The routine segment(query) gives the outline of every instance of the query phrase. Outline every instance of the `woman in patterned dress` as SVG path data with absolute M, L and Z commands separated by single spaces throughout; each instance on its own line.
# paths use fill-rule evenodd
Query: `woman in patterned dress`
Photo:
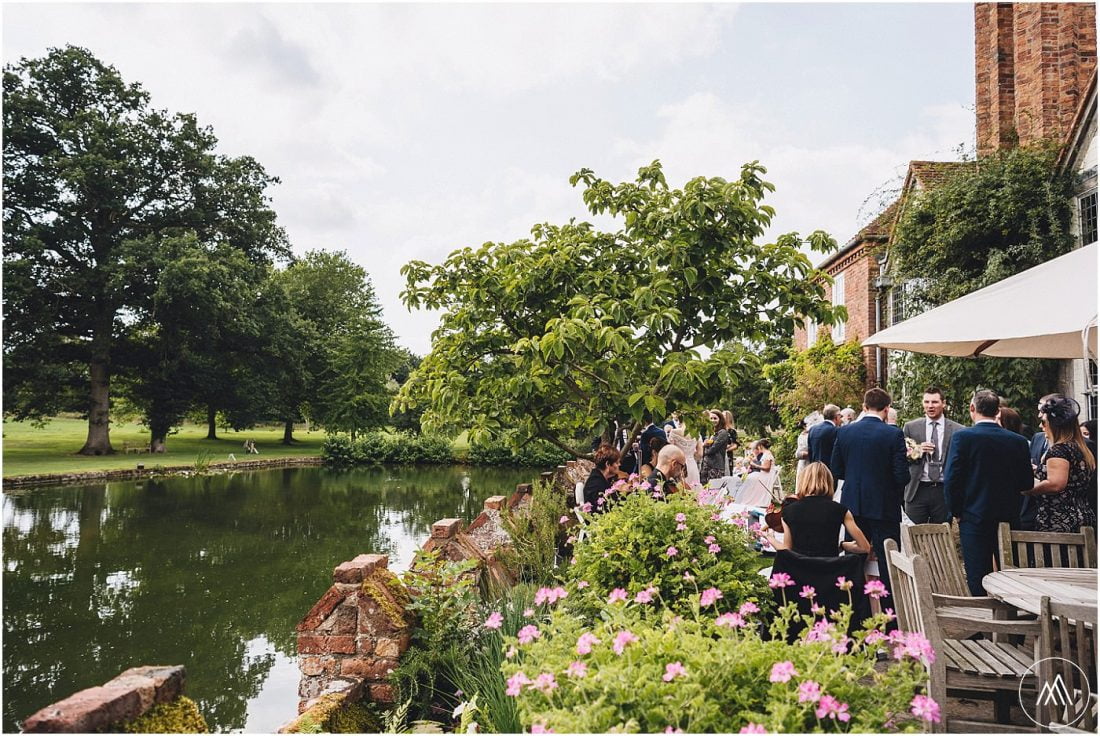
M 1026 494 L 1037 496 L 1036 530 L 1046 532 L 1080 532 L 1082 526 L 1096 528 L 1096 515 L 1091 506 L 1089 494 L 1096 494 L 1096 489 L 1090 482 L 1097 461 L 1086 445 L 1078 424 L 1079 406 L 1075 400 L 1057 394 L 1047 398 L 1039 408 L 1041 426 L 1047 438 L 1048 448 L 1036 473 L 1037 479 L 1035 486 Z
M 730 442 L 730 437 L 723 414 L 719 411 L 711 409 L 706 413 L 711 424 L 713 434 L 704 441 L 703 459 L 700 471 L 700 479 L 703 484 L 725 476 L 726 450 Z

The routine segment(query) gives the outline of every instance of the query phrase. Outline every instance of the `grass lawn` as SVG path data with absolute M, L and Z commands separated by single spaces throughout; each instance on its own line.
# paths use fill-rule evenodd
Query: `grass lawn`
M 203 452 L 211 462 L 225 461 L 232 452 L 238 460 L 319 455 L 325 436 L 324 431 L 307 432 L 303 424 L 296 430 L 295 437 L 299 442 L 289 447 L 281 444 L 283 427 L 262 427 L 240 432 L 219 430 L 219 440 L 206 440 L 206 425 L 186 425 L 177 433 L 168 437 L 165 454 L 123 454 L 123 444 L 148 447 L 149 431 L 138 423 L 111 423 L 111 441 L 118 454 L 110 456 L 88 457 L 75 454 L 83 446 L 87 432 L 87 420 L 68 418 L 55 418 L 41 430 L 26 422 L 3 422 L 3 476 L 54 473 L 66 473 L 126 468 L 142 463 L 149 467 L 193 464 Z M 261 455 L 244 454 L 243 445 L 246 439 L 253 439 Z

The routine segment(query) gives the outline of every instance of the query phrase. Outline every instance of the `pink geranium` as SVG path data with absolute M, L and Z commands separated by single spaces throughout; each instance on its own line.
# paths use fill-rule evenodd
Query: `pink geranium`
M 700 605 L 704 607 L 712 605 L 719 599 L 723 598 L 722 592 L 716 588 L 711 587 L 703 591 L 700 597 Z
M 627 645 L 638 641 L 638 637 L 629 631 L 621 631 L 616 636 L 612 647 L 614 652 L 618 655 L 622 655 Z
M 829 718 L 845 722 L 850 721 L 850 715 L 848 712 L 848 704 L 839 701 L 831 695 L 822 695 L 815 710 L 816 717 L 820 719 L 825 718 Z
M 896 630 L 891 632 L 887 637 L 894 646 L 893 657 L 899 660 L 906 656 L 916 659 L 927 665 L 935 661 L 936 654 L 929 641 L 919 632 L 903 632 Z
M 541 633 L 537 627 L 533 625 L 527 625 L 520 629 L 517 635 L 518 640 L 520 644 L 528 644 L 541 637 Z
M 567 523 L 569 521 L 569 517 L 566 515 L 562 515 L 559 520 L 559 523 L 563 525 Z
M 853 586 L 853 581 L 847 580 L 845 576 L 841 576 L 837 578 L 836 587 L 842 590 L 851 590 Z
M 815 589 L 811 586 L 808 585 L 804 585 L 800 593 L 800 597 L 807 599 L 811 599 L 815 597 L 816 593 Z
M 685 522 L 684 524 L 683 522 L 677 524 L 676 529 L 678 531 L 683 531 L 688 529 L 688 527 Z
M 552 673 L 540 673 L 535 679 L 531 687 L 540 691 L 545 695 L 549 695 L 552 690 L 558 687 L 555 677 Z
M 576 678 L 584 678 L 587 674 L 587 664 L 579 660 L 571 662 L 566 671 L 566 673 L 569 677 Z
M 709 535 L 704 538 L 704 543 L 708 544 L 712 544 L 716 541 L 715 537 L 713 535 Z
M 927 722 L 939 723 L 941 720 L 940 705 L 932 698 L 925 695 L 917 695 L 912 699 L 910 712 L 915 716 Z
M 739 609 L 739 612 L 743 617 L 760 611 L 759 607 L 754 602 L 748 601 L 742 604 Z
M 592 506 L 591 502 L 585 502 L 581 507 L 582 513 L 591 513 L 593 507 Z
M 788 573 L 779 572 L 772 575 L 769 580 L 769 586 L 772 588 L 783 588 L 796 585 Z
M 493 611 L 487 618 L 483 624 L 485 628 L 492 629 L 500 629 L 503 622 L 503 618 L 500 612 Z
M 556 732 L 541 722 L 537 722 L 532 724 L 531 729 L 531 734 L 551 734 Z
M 657 592 L 657 588 L 651 586 L 643 590 L 638 592 L 635 597 L 634 602 L 642 604 L 647 604 L 652 602 L 654 594 Z
M 577 588 L 579 589 L 583 589 L 589 587 L 589 582 L 584 580 L 582 580 L 577 583 Z
M 799 695 L 798 700 L 800 703 L 807 702 L 812 702 L 816 703 L 821 697 L 821 688 L 819 684 L 812 680 L 808 680 L 801 683 L 798 690 Z
M 666 555 L 671 557 L 679 554 L 679 550 L 674 546 L 669 546 L 666 551 Z
M 535 614 L 535 612 L 533 608 L 526 608 L 523 613 L 523 616 L 527 618 L 533 617 Z
M 864 589 L 864 593 L 872 598 L 879 599 L 886 596 L 888 594 L 885 584 L 880 580 L 870 580 L 866 582 Z
M 721 547 L 716 543 L 712 543 L 708 545 L 708 552 L 712 554 L 717 554 L 721 551 Z
M 578 639 L 576 646 L 577 653 L 581 655 L 586 655 L 591 653 L 593 645 L 600 643 L 600 641 L 592 632 L 584 632 Z
M 618 602 L 625 602 L 628 598 L 626 590 L 622 588 L 614 588 L 611 592 L 608 598 L 608 604 L 612 604 Z
M 687 672 L 680 661 L 666 664 L 666 668 L 665 673 L 662 678 L 664 682 L 670 682 L 677 677 L 683 677 L 687 676 Z
M 722 627 L 739 628 L 743 628 L 747 626 L 747 624 L 742 616 L 738 613 L 729 612 L 718 616 L 715 622 L 717 626 Z
M 521 671 L 508 678 L 506 692 L 507 696 L 515 697 L 519 696 L 523 686 L 531 684 L 531 680 Z
M 762 725 L 751 722 L 740 729 L 739 734 L 766 734 L 770 732 Z
M 675 519 L 678 522 L 686 522 L 687 518 L 685 514 L 681 512 L 676 514 Z
M 798 674 L 792 661 L 782 661 L 774 664 L 769 677 L 770 682 L 788 682 L 794 676 Z

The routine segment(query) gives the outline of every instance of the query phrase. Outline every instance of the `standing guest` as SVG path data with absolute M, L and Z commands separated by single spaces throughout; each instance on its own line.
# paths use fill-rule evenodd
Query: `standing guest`
M 840 411 L 840 426 L 845 426 L 857 420 L 857 413 L 852 407 L 846 407 Z
M 1096 514 L 1092 507 L 1091 497 L 1097 490 L 1089 486 L 1096 464 L 1095 457 L 1085 443 L 1078 422 L 1080 408 L 1076 400 L 1059 395 L 1046 401 L 1039 406 L 1039 416 L 1049 446 L 1042 463 L 1036 472 L 1037 482 L 1024 494 L 1037 497 L 1036 530 L 1044 532 L 1079 532 L 1082 526 L 1096 528 Z
M 592 512 L 602 511 L 604 504 L 600 503 L 603 495 L 617 478 L 621 456 L 620 452 L 612 446 L 606 444 L 599 447 L 593 457 L 594 467 L 585 483 L 583 491 L 584 502 L 591 504 Z
M 942 389 L 932 385 L 923 392 L 922 403 L 925 417 L 908 422 L 903 429 L 904 436 L 921 446 L 922 457 L 909 463 L 909 478 L 904 497 L 904 509 L 907 516 L 916 524 L 949 522 L 950 513 L 945 501 L 942 469 L 953 434 L 964 427 L 944 415 L 945 401 Z
M 805 466 L 808 464 L 809 452 L 808 437 L 809 439 L 809 429 L 807 425 L 807 419 L 802 419 L 798 424 L 799 433 L 797 437 L 795 454 L 796 462 L 796 494 L 797 492 L 797 480 Z
M 712 429 L 712 434 L 704 443 L 703 458 L 700 473 L 701 482 L 705 483 L 718 478 L 724 477 L 726 450 L 730 442 L 730 435 L 723 415 L 720 411 L 713 409 L 706 413 Z
M 1000 412 L 998 418 L 998 423 L 1006 429 L 1027 438 L 1027 436 L 1024 432 L 1022 418 L 1016 410 L 1010 407 L 1001 405 Z
M 730 436 L 730 442 L 727 448 L 727 454 L 725 460 L 725 475 L 731 475 L 731 463 L 733 459 L 733 453 L 736 451 L 738 435 L 734 425 L 734 418 L 731 410 L 722 410 L 722 414 L 726 422 L 726 429 Z
M 944 471 L 946 500 L 951 514 L 958 522 L 966 579 L 971 595 L 985 596 L 982 579 L 993 570 L 997 538 L 997 526 L 1001 522 L 1017 523 L 1019 506 L 1014 497 L 1032 486 L 1027 439 L 998 425 L 999 398 L 993 391 L 979 390 L 973 395 L 969 409 L 974 426 L 956 431 L 949 448 Z
M 649 458 L 645 453 L 651 439 L 658 437 L 667 444 L 667 436 L 665 430 L 654 424 L 650 416 L 646 426 L 642 431 L 639 437 L 640 445 L 643 451 L 641 458 L 641 462 L 648 462 Z
M 685 478 L 689 487 L 694 487 L 701 484 L 698 462 L 702 457 L 702 443 L 696 438 L 688 436 L 684 423 L 678 414 L 675 418 L 676 426 L 667 432 L 671 444 L 681 449 L 684 453 L 686 460 Z
M 1082 423 L 1080 427 L 1087 446 L 1094 459 L 1098 457 L 1097 436 L 1097 420 L 1093 419 Z M 1097 506 L 1098 498 L 1098 490 L 1097 471 L 1095 466 L 1092 471 L 1088 486 L 1089 490 L 1087 494 L 1094 516 L 1100 519 Z
M 888 425 L 897 426 L 898 424 L 898 414 L 896 409 L 892 406 L 890 406 L 887 411 L 887 415 L 886 422 Z
M 1090 441 L 1095 444 L 1097 441 L 1097 420 L 1093 419 L 1081 423 L 1082 435 L 1086 441 Z
M 839 429 L 833 450 L 830 467 L 835 477 L 844 480 L 843 501 L 852 513 L 856 523 L 870 538 L 878 563 L 879 575 L 889 591 L 890 583 L 884 545 L 886 539 L 899 540 L 903 489 L 910 480 L 904 437 L 901 429 L 887 425 L 885 420 L 891 401 L 890 395 L 881 388 L 872 388 L 865 393 L 863 403 L 864 417 L 858 421 Z M 883 598 L 883 608 L 891 607 L 890 598 Z
M 659 490 L 666 495 L 673 493 L 677 490 L 677 484 L 683 477 L 686 467 L 686 457 L 682 450 L 674 445 L 666 445 L 660 450 L 656 462 L 656 467 L 646 480 L 655 491 Z
M 830 467 L 832 452 L 839 426 L 841 425 L 840 408 L 834 404 L 829 404 L 824 407 L 822 414 L 825 419 L 810 429 L 808 437 L 809 451 L 808 463 L 821 462 Z
M 1018 524 L 1019 529 L 1027 531 L 1036 531 L 1036 516 L 1038 508 L 1037 496 L 1025 495 L 1020 504 L 1020 518 Z M 1048 448 L 1047 435 L 1041 430 L 1033 434 L 1030 441 L 1030 455 L 1033 471 L 1037 471 L 1042 464 L 1044 456 Z M 1039 401 L 1040 406 L 1054 398 L 1061 398 L 1062 394 L 1053 393 L 1043 396 Z

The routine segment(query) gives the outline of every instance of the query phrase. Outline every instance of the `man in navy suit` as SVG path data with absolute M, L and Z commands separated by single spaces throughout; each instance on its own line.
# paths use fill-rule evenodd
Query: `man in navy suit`
M 886 539 L 899 540 L 903 490 L 910 478 L 903 432 L 896 426 L 886 424 L 887 410 L 891 402 L 890 394 L 879 388 L 872 388 L 865 393 L 862 418 L 838 429 L 830 464 L 835 478 L 844 480 L 841 502 L 850 510 L 857 524 L 871 541 L 879 567 L 879 576 L 889 591 L 890 583 L 884 545 Z M 889 607 L 889 600 L 883 599 L 883 608 Z
M 997 525 L 1003 521 L 1017 524 L 1020 506 L 1018 499 L 1021 491 L 1031 488 L 1034 484 L 1027 439 L 997 424 L 1000 407 L 999 397 L 993 391 L 981 390 L 975 393 L 969 408 L 974 426 L 954 432 L 944 469 L 945 500 L 953 518 L 958 521 L 968 589 L 973 596 L 986 596 L 981 580 L 992 571 L 997 539 Z
M 814 462 L 821 462 L 830 467 L 833 448 L 840 422 L 840 408 L 834 404 L 829 404 L 824 407 L 823 412 L 824 421 L 818 423 L 811 428 L 808 435 L 808 443 L 809 453 L 807 464 Z

